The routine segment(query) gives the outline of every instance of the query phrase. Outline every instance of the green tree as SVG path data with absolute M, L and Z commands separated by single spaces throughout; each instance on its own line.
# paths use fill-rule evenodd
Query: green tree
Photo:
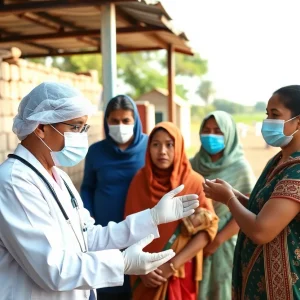
M 257 102 L 254 107 L 254 110 L 258 112 L 265 112 L 266 110 L 266 103 L 261 101 L 262 102 Z
M 245 110 L 244 106 L 240 104 L 226 100 L 220 99 L 216 99 L 212 104 L 217 110 L 221 110 L 227 112 L 231 114 L 243 113 Z
M 159 70 L 159 66 L 155 66 L 151 65 L 151 60 L 153 63 L 153 54 L 149 52 L 138 52 L 133 54 L 124 53 L 118 55 L 118 77 L 122 79 L 127 84 L 132 87 L 133 93 L 131 96 L 135 99 L 141 95 L 148 92 L 157 87 L 166 88 L 167 82 L 167 77 L 163 74 L 163 70 Z
M 199 54 L 196 54 L 192 56 L 184 55 L 185 54 L 176 53 L 175 56 L 175 70 L 176 76 L 185 76 L 192 77 L 197 76 L 195 77 L 200 77 L 208 71 L 207 62 L 207 61 L 201 58 Z M 165 54 L 160 60 L 161 65 L 166 69 L 167 69 L 167 58 Z
M 209 101 L 211 97 L 215 92 L 212 82 L 207 80 L 205 80 L 201 82 L 197 91 L 198 95 L 203 99 L 207 106 L 209 103 Z
M 166 51 L 152 51 L 148 52 L 123 53 L 117 55 L 118 78 L 122 79 L 126 84 L 130 86 L 132 91 L 130 96 L 136 99 L 141 95 L 150 91 L 155 88 L 167 88 Z M 53 59 L 52 65 L 61 69 L 62 70 L 72 72 L 84 72 L 93 69 L 97 69 L 99 72 L 99 82 L 102 82 L 102 58 L 100 54 L 90 54 L 88 55 L 79 55 L 67 57 L 57 57 Z M 188 56 L 180 54 L 176 54 L 176 76 L 186 76 L 191 77 L 195 76 L 199 77 L 207 71 L 207 62 L 201 59 L 199 55 L 192 56 Z M 186 99 L 187 91 L 184 85 L 176 84 L 176 93 L 183 98 Z

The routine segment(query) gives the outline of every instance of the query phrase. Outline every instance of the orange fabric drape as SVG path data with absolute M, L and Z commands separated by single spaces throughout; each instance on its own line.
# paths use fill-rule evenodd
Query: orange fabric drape
M 192 170 L 190 163 L 184 151 L 184 140 L 178 128 L 173 124 L 169 122 L 161 122 L 155 127 L 150 135 L 146 155 L 145 165 L 136 175 L 132 181 L 128 193 L 125 208 L 125 217 L 131 214 L 153 207 L 166 193 L 184 183 L 185 187 L 181 194 L 199 194 L 200 208 L 205 208 L 214 215 L 214 212 L 211 200 L 205 198 L 202 185 L 204 180 L 202 176 Z M 168 170 L 160 170 L 152 163 L 150 155 L 149 147 L 152 135 L 159 128 L 165 129 L 174 140 L 174 160 L 172 168 Z M 160 238 L 156 239 L 143 250 L 150 252 L 158 252 L 162 250 L 171 237 L 181 221 L 177 221 L 171 223 L 159 225 Z M 167 290 L 167 284 L 164 285 L 157 289 L 146 288 L 142 283 L 134 289 L 133 300 L 162 300 Z M 191 236 L 185 236 L 181 234 L 172 245 L 172 249 L 177 253 L 184 248 L 191 238 Z M 202 277 L 202 251 L 196 256 L 201 260 L 196 263 L 196 268 L 201 271 L 201 274 L 196 272 L 195 277 L 195 281 Z M 215 222 L 211 231 L 207 227 L 207 231 L 211 239 L 213 239 L 217 229 L 217 222 Z M 174 275 L 178 277 L 184 278 L 184 265 L 178 270 L 179 274 Z M 132 275 L 131 282 L 133 283 L 138 278 Z

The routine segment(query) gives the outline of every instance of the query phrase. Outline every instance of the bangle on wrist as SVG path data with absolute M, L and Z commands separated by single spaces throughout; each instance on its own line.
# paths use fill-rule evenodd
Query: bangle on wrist
M 228 207 L 230 202 L 230 201 L 237 196 L 233 195 L 233 196 L 229 198 L 226 204 Z
M 178 272 L 177 271 L 177 269 L 175 268 L 173 263 L 171 262 L 169 265 L 173 272 L 174 273 Z

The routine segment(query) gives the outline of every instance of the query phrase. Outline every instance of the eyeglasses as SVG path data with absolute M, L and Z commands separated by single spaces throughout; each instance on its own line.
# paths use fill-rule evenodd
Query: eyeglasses
M 90 127 L 90 125 L 86 124 L 82 125 L 76 124 L 69 124 L 64 122 L 60 122 L 61 124 L 65 124 L 66 125 L 71 126 L 71 130 L 76 132 L 85 133 L 83 132 L 88 132 L 88 131 Z

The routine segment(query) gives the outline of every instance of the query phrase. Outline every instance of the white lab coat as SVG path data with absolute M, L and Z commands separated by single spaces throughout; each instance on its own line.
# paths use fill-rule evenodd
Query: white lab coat
M 123 249 L 152 233 L 155 237 L 159 236 L 157 226 L 154 224 L 149 209 L 127 217 L 125 221 L 117 224 L 112 222 L 106 227 L 96 226 L 88 211 L 83 208 L 82 200 L 67 174 L 57 168 L 53 168 L 55 181 L 50 175 L 27 149 L 19 145 L 14 153 L 25 159 L 37 168 L 47 179 L 51 184 L 71 220 L 81 244 L 84 248 L 83 237 L 77 212 L 71 204 L 70 197 L 60 177 L 63 177 L 71 189 L 78 201 L 82 218 L 87 225 L 88 229 L 85 235 L 89 251 L 85 253 L 81 252 L 79 244 L 75 236 L 45 183 L 29 168 L 17 160 L 13 159 L 6 160 L 0 167 L 0 300 L 25 300 L 29 299 L 44 300 L 77 300 L 88 299 L 91 289 L 122 285 L 124 276 L 124 263 L 122 253 L 118 250 L 106 250 L 110 249 Z

